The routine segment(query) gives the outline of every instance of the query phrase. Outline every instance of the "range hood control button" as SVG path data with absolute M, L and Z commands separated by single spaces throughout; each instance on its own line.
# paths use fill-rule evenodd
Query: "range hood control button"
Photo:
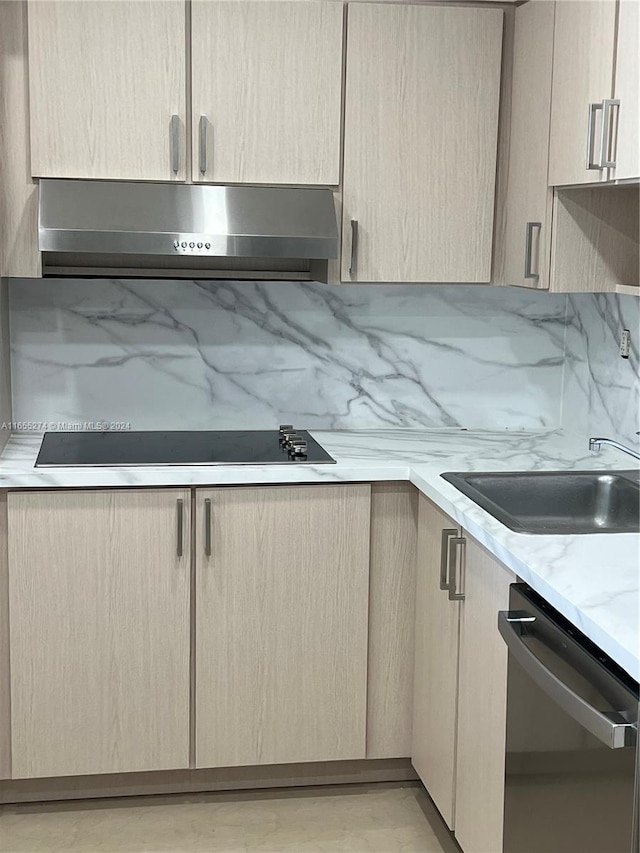
M 206 243 L 205 244 L 205 249 L 210 250 L 211 246 L 212 245 L 208 242 Z

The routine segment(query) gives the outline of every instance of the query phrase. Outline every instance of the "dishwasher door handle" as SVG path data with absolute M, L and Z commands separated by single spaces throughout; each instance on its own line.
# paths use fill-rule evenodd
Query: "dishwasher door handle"
M 603 712 L 594 707 L 574 691 L 549 669 L 541 661 L 524 643 L 520 629 L 523 623 L 531 624 L 532 619 L 525 619 L 521 611 L 514 612 L 500 611 L 498 615 L 498 628 L 508 648 L 509 652 L 536 684 L 542 690 L 580 725 L 609 748 L 616 749 L 635 746 L 637 739 L 637 728 L 634 724 L 627 722 L 620 712 Z

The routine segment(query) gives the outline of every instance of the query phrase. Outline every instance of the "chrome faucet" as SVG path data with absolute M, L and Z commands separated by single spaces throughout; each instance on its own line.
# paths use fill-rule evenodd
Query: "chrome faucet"
M 627 447 L 616 441 L 608 438 L 600 437 L 591 437 L 589 440 L 589 449 L 596 452 L 600 451 L 602 445 L 608 445 L 625 453 L 638 460 L 640 460 L 640 452 L 639 452 Z

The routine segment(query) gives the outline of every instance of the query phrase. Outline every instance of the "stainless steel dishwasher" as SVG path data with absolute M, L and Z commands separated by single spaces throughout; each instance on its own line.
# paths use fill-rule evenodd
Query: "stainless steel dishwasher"
M 638 853 L 638 772 L 637 768 L 638 684 L 582 634 L 524 583 L 511 585 L 510 610 L 498 614 L 498 627 L 509 649 L 508 672 L 503 853 Z

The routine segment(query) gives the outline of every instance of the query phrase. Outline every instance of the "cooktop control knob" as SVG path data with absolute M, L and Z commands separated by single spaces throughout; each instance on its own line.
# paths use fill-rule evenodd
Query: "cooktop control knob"
M 279 429 L 279 439 L 281 444 L 285 444 L 287 442 L 289 435 L 293 435 L 297 432 L 292 425 L 281 425 Z
M 297 458 L 306 457 L 307 453 L 307 443 L 304 439 L 300 439 L 293 442 L 290 447 L 289 451 L 291 458 Z

